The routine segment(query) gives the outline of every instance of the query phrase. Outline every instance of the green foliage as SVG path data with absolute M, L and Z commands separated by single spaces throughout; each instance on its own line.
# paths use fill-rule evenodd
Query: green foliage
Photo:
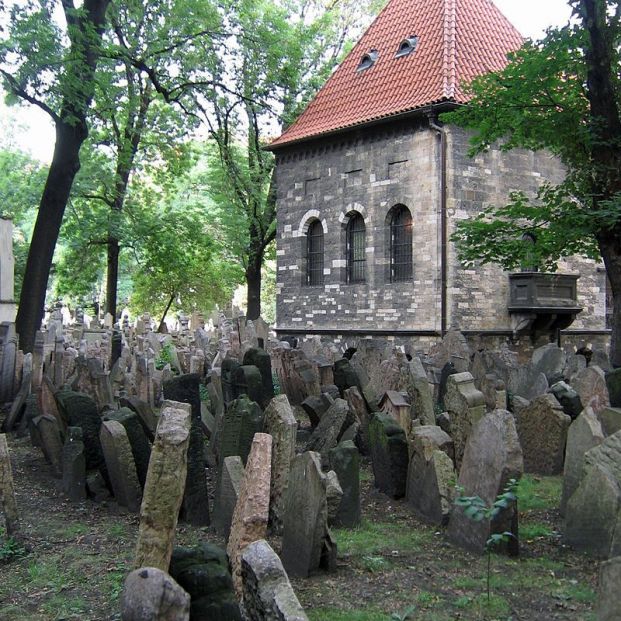
M 155 359 L 155 368 L 158 370 L 162 370 L 167 364 L 171 365 L 171 369 L 173 369 L 172 362 L 173 362 L 172 351 L 173 345 L 170 343 L 165 343 L 162 347 L 158 355 Z
M 13 537 L 7 537 L 3 528 L 0 533 L 0 564 L 8 563 L 15 559 L 21 558 L 27 555 L 28 552 L 24 545 Z
M 307 611 L 308 616 L 310 621 L 390 621 L 390 617 L 378 610 L 372 609 L 357 610 L 353 609 L 344 610 L 333 608 L 312 608 Z
M 410 605 L 404 610 L 400 612 L 396 612 L 392 613 L 390 617 L 391 621 L 407 621 L 410 619 L 414 619 L 414 613 L 416 610 L 416 605 Z

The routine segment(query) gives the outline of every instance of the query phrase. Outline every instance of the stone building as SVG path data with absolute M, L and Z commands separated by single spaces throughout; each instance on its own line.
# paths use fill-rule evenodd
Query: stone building
M 468 132 L 440 123 L 439 114 L 469 101 L 464 86 L 477 75 L 504 67 L 507 53 L 519 48 L 523 38 L 490 0 L 391 0 L 301 115 L 270 147 L 276 155 L 278 222 L 277 247 L 277 332 L 281 335 L 339 335 L 345 338 L 374 334 L 432 343 L 452 326 L 471 336 L 555 335 L 563 328 L 565 335 L 606 335 L 606 277 L 602 267 L 594 261 L 572 260 L 562 263 L 559 275 L 522 272 L 511 275 L 494 266 L 463 270 L 450 239 L 456 222 L 479 212 L 486 206 L 503 204 L 512 190 L 523 190 L 533 195 L 543 180 L 558 182 L 564 175 L 560 162 L 547 153 L 516 150 L 506 153 L 494 148 L 472 159 L 468 156 Z

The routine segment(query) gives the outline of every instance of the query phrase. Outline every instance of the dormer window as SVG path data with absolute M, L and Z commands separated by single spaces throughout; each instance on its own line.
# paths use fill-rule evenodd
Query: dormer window
M 377 50 L 373 49 L 363 56 L 357 68 L 357 71 L 362 71 L 368 69 L 373 66 L 376 61 L 378 57 L 378 53 Z
M 417 46 L 418 42 L 418 36 L 412 36 L 408 37 L 402 41 L 394 57 L 399 57 L 406 56 L 414 52 Z

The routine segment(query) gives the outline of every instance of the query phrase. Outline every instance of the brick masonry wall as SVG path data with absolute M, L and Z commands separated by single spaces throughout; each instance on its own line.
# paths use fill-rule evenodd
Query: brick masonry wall
M 440 277 L 440 153 L 438 136 L 422 120 L 412 120 L 337 136 L 277 152 L 278 229 L 277 234 L 277 327 L 281 329 L 394 330 L 439 331 L 441 326 Z M 544 153 L 492 150 L 471 160 L 467 155 L 467 133 L 451 126 L 447 132 L 448 159 L 447 204 L 450 235 L 457 220 L 469 217 L 488 205 L 501 203 L 514 188 L 533 193 L 544 179 L 559 181 L 564 173 L 558 161 Z M 508 309 L 508 277 L 503 271 L 493 265 L 465 271 L 459 264 L 454 247 L 448 246 L 448 325 L 465 330 L 509 330 L 511 325 Z M 604 275 L 593 261 L 571 260 L 561 265 L 561 271 L 579 272 L 579 302 L 585 309 L 571 328 L 604 329 L 605 297 Z M 407 205 L 413 216 L 413 277 L 410 283 L 390 283 L 388 217 L 390 209 L 397 204 Z M 366 227 L 366 283 L 352 284 L 346 282 L 345 227 L 352 211 L 363 215 Z M 321 220 L 324 231 L 324 284 L 310 287 L 305 284 L 306 230 L 313 219 Z

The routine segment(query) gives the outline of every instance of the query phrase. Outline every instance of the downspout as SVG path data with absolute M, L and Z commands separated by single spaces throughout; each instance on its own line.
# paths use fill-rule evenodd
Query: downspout
M 435 117 L 429 115 L 429 125 L 432 130 L 436 131 L 440 140 L 440 204 L 441 238 L 440 273 L 441 287 L 441 335 L 444 336 L 447 331 L 447 265 L 448 243 L 447 202 L 447 158 L 446 131 L 443 125 L 437 123 Z

